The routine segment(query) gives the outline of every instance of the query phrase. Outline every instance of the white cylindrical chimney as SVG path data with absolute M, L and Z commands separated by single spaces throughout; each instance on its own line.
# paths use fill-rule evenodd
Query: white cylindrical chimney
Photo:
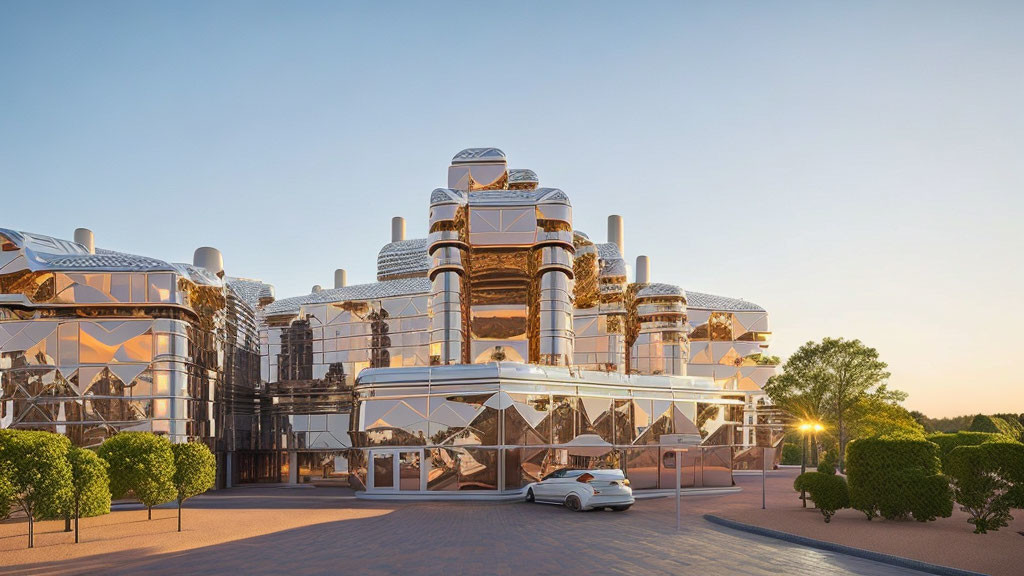
M 618 248 L 620 255 L 625 256 L 624 245 L 624 229 L 622 216 L 618 215 L 611 215 L 608 217 L 607 234 L 607 242 L 615 244 Z
M 406 230 L 405 218 L 396 216 L 392 218 L 392 242 L 399 242 L 405 240 Z
M 317 293 L 322 291 L 322 287 L 319 285 L 314 285 L 311 290 L 312 293 Z
M 641 255 L 636 258 L 636 268 L 635 273 L 636 283 L 641 284 L 650 283 L 650 260 L 648 256 L 644 255 Z
M 261 288 L 259 294 L 259 306 L 266 306 L 275 301 L 275 290 L 272 285 L 264 284 Z
M 193 264 L 198 267 L 204 268 L 213 274 L 219 277 L 223 277 L 224 273 L 223 258 L 221 253 L 218 249 L 211 247 L 200 247 L 195 250 L 194 255 Z
M 334 288 L 344 288 L 347 284 L 347 277 L 346 270 L 340 268 L 335 270 L 334 277 Z
M 91 230 L 83 228 L 77 228 L 74 232 L 74 241 L 79 244 L 83 245 L 90 254 L 95 254 L 94 235 Z

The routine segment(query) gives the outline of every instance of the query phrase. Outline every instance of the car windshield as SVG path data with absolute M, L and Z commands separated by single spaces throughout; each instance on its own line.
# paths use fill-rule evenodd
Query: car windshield
M 560 469 L 549 474 L 543 477 L 542 480 L 554 479 L 561 478 L 573 478 L 578 476 L 586 472 L 582 470 L 576 470 Z
M 620 479 L 624 478 L 624 474 L 621 470 L 617 469 L 609 469 L 605 470 L 593 470 L 589 472 L 597 478 Z
M 589 473 L 596 476 L 605 473 L 616 475 L 622 477 L 621 471 L 615 470 L 593 470 L 589 471 L 585 470 L 576 470 L 562 469 L 551 473 L 541 479 L 543 480 L 565 478 L 575 478 L 585 473 Z

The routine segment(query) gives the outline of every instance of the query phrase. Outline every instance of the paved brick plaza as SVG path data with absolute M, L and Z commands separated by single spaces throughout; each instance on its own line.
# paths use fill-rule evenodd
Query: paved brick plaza
M 41 523 L 35 551 L 24 550 L 24 523 L 0 523 L 0 574 L 63 574 L 86 573 L 123 574 L 321 574 L 345 572 L 365 574 L 549 574 L 553 573 L 678 574 L 910 574 L 914 573 L 858 559 L 807 549 L 714 526 L 697 515 L 723 499 L 749 501 L 760 479 L 739 477 L 747 494 L 684 499 L 684 531 L 676 534 L 672 499 L 643 500 L 626 513 L 594 512 L 575 514 L 558 507 L 545 505 L 432 502 L 407 503 L 371 502 L 353 499 L 350 491 L 339 489 L 244 488 L 201 496 L 186 510 L 184 535 L 174 532 L 174 509 L 156 509 L 153 521 L 146 521 L 143 510 L 118 511 L 108 516 L 85 521 L 84 544 L 72 545 L 70 536 L 61 532 L 62 523 Z

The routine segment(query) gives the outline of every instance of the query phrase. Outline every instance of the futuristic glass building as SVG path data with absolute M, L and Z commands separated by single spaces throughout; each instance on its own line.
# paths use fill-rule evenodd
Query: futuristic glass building
M 315 287 L 308 295 L 277 299 L 269 283 L 226 276 L 219 251 L 200 247 L 191 266 L 94 248 L 91 231 L 78 230 L 74 242 L 0 228 L 0 423 L 4 427 L 40 428 L 68 434 L 77 444 L 92 445 L 121 430 L 147 430 L 167 435 L 174 441 L 201 440 L 217 452 L 221 486 L 250 481 L 321 481 L 342 477 L 370 495 L 415 492 L 497 495 L 512 493 L 553 470 L 569 466 L 603 466 L 624 468 L 635 489 L 666 488 L 674 484 L 675 449 L 683 445 L 684 486 L 728 486 L 734 468 L 760 466 L 761 446 L 772 459 L 777 439 L 754 433 L 769 415 L 761 388 L 775 368 L 761 363 L 770 335 L 767 312 L 749 302 L 688 291 L 674 285 L 652 282 L 647 257 L 639 256 L 633 281 L 624 257 L 622 218 L 610 216 L 607 242 L 599 243 L 573 227 L 570 197 L 559 189 L 541 187 L 534 171 L 508 168 L 504 152 L 494 148 L 466 149 L 452 158 L 446 186 L 429 194 L 429 236 L 406 240 L 404 219 L 392 220 L 392 241 L 377 254 L 377 283 L 347 286 L 344 270 L 336 271 L 334 288 Z

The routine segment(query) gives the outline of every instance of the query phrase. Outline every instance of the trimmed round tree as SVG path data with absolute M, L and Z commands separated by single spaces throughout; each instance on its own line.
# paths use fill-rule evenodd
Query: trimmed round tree
M 110 513 L 111 495 L 109 487 L 108 464 L 91 450 L 74 447 L 68 452 L 68 459 L 71 465 L 72 475 L 72 487 L 71 514 L 74 519 L 75 543 L 79 543 L 79 519 L 85 517 L 91 517 L 103 515 Z
M 181 532 L 181 512 L 183 503 L 187 499 L 205 492 L 214 486 L 216 478 L 216 458 L 206 445 L 199 443 L 190 443 L 172 445 L 175 469 L 173 480 L 178 508 L 178 531 Z
M 824 517 L 824 521 L 828 523 L 838 510 L 849 507 L 850 503 L 848 485 L 844 478 L 835 474 L 833 467 L 831 472 L 822 471 L 816 472 L 809 472 L 799 475 L 794 482 L 794 489 L 799 492 L 804 490 Z
M 60 516 L 71 496 L 71 466 L 66 457 L 71 445 L 65 436 L 41 431 L 13 430 L 0 430 L 0 468 L 5 469 L 12 501 L 27 515 L 29 532 L 28 548 L 34 547 L 34 520 L 43 518 Z
M 171 443 L 164 437 L 145 432 L 121 432 L 102 443 L 98 450 L 98 455 L 109 464 L 109 487 L 113 498 L 120 499 L 131 494 L 148 508 L 148 519 L 152 519 L 152 506 L 173 500 L 176 495 L 173 483 L 174 467 L 174 458 L 171 448 Z

